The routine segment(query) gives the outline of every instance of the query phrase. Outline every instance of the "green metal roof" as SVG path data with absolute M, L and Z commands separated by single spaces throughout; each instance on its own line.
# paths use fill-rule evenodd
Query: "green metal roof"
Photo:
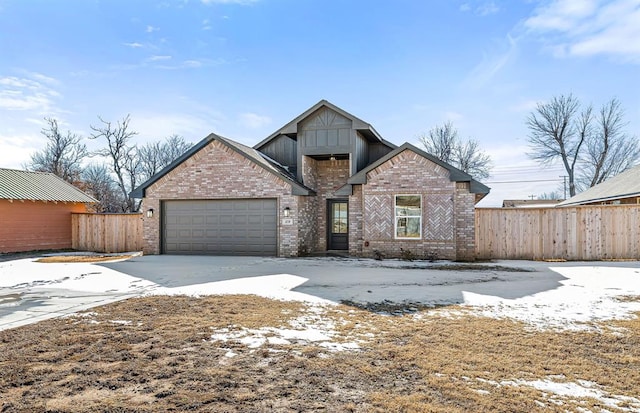
M 89 196 L 77 188 L 52 173 L 26 171 L 0 168 L 0 199 L 41 201 L 64 202 L 95 203 L 97 200 Z

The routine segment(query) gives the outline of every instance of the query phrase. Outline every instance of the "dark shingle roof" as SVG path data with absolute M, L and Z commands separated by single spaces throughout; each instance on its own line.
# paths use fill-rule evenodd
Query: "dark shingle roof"
M 597 202 L 602 202 L 632 197 L 636 196 L 640 196 L 640 164 L 627 170 L 566 200 L 557 206 L 579 205 Z
M 68 202 L 95 203 L 97 200 L 89 196 L 77 188 L 52 173 L 26 171 L 0 168 L 0 199 L 41 201 Z

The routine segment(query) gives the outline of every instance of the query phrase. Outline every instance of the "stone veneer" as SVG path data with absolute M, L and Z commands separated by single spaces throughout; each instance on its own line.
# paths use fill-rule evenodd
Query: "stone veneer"
M 143 250 L 145 254 L 157 254 L 161 252 L 160 237 L 160 221 L 162 214 L 162 206 L 161 201 L 183 199 L 223 199 L 246 198 L 277 198 L 278 224 L 278 256 L 298 256 L 299 243 L 298 239 L 299 235 L 298 227 L 300 218 L 298 196 L 291 195 L 292 190 L 291 185 L 222 143 L 214 140 L 195 154 L 186 160 L 146 189 L 146 195 L 143 201 L 143 210 L 153 208 L 157 213 L 151 218 L 143 218 L 144 244 Z M 290 208 L 293 225 L 283 225 L 280 213 L 286 207 Z

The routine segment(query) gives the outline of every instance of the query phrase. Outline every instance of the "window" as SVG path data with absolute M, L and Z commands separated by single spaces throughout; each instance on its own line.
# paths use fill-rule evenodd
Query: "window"
M 422 219 L 421 206 L 421 195 L 395 195 L 395 238 L 417 239 L 421 239 L 421 223 Z

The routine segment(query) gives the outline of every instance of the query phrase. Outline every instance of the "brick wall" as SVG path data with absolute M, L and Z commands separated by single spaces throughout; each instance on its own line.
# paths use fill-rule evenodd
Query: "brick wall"
M 298 221 L 300 217 L 298 210 L 299 205 L 298 196 L 291 195 L 291 185 L 218 141 L 213 141 L 205 147 L 147 188 L 143 204 L 143 210 L 153 209 L 160 212 L 149 218 L 144 217 L 144 254 L 160 254 L 160 231 L 161 201 L 176 199 L 222 199 L 245 198 L 277 198 L 278 222 L 279 256 L 297 256 L 299 245 Z M 293 225 L 282 225 L 282 217 L 279 213 L 286 207 L 290 208 Z
M 425 258 L 433 254 L 442 259 L 473 259 L 474 231 L 474 195 L 469 193 L 468 184 L 451 182 L 448 170 L 411 151 L 406 150 L 368 173 L 367 184 L 362 185 L 362 200 L 364 216 L 362 236 L 362 255 L 372 256 L 375 250 L 383 252 L 387 257 L 399 257 L 403 248 L 420 258 Z M 422 194 L 422 239 L 413 240 L 395 239 L 395 232 L 394 196 L 403 194 Z M 353 245 L 350 250 L 357 251 L 357 246 Z M 354 190 L 354 197 L 359 197 Z
M 349 197 L 349 251 L 350 255 L 361 256 L 363 252 L 363 202 L 362 185 L 354 185 L 352 196 Z
M 474 205 L 475 195 L 469 192 L 469 182 L 456 182 L 455 205 L 456 233 L 456 259 L 462 261 L 469 261 L 474 260 L 476 256 L 475 245 L 475 214 Z
M 317 242 L 314 248 L 315 251 L 326 251 L 327 247 L 327 199 L 344 198 L 335 196 L 335 191 L 345 185 L 349 177 L 349 160 L 319 160 L 315 162 L 317 179 L 316 186 L 312 189 L 316 190 L 317 196 L 316 195 L 317 209 L 316 215 L 317 223 Z M 349 224 L 351 225 L 353 221 L 351 216 L 349 216 Z

